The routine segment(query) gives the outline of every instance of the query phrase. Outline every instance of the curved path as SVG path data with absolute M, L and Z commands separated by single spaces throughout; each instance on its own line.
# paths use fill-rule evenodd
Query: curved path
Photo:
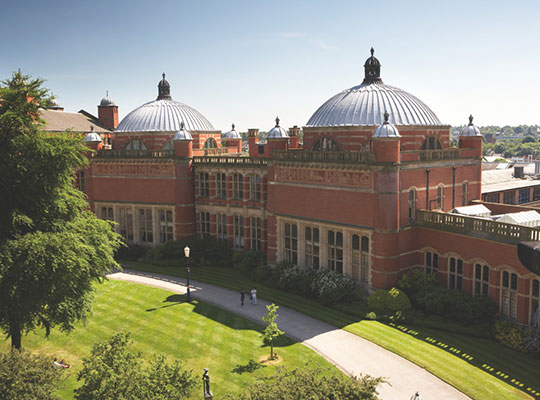
M 354 375 L 366 374 L 385 377 L 390 384 L 381 384 L 378 389 L 381 400 L 408 400 L 417 390 L 425 400 L 440 400 L 469 399 L 465 395 L 417 365 L 358 336 L 284 307 L 280 306 L 277 321 L 280 328 L 290 337 L 313 349 L 346 373 Z M 193 298 L 209 303 L 232 312 L 259 323 L 266 312 L 267 301 L 259 299 L 257 306 L 251 305 L 247 296 L 244 308 L 240 306 L 240 296 L 237 292 L 213 285 L 196 281 L 191 281 L 191 294 Z M 185 279 L 151 273 L 123 270 L 125 271 L 110 274 L 107 278 L 154 286 L 182 294 L 186 292 Z

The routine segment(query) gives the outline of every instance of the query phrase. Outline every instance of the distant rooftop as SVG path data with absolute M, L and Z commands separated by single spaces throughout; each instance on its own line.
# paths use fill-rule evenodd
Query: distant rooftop
M 513 189 L 537 185 L 540 185 L 540 180 L 531 179 L 535 172 L 535 168 L 534 164 L 523 164 L 524 170 L 525 178 L 514 178 L 514 168 L 487 170 L 482 170 L 482 193 L 487 193 Z
M 87 133 L 91 131 L 91 126 L 93 126 L 96 133 L 109 133 L 109 130 L 98 125 L 98 120 L 90 114 L 85 112 L 71 113 L 73 112 L 46 110 L 41 110 L 41 118 L 46 121 L 43 131 L 54 132 L 63 132 L 69 129 L 75 132 Z

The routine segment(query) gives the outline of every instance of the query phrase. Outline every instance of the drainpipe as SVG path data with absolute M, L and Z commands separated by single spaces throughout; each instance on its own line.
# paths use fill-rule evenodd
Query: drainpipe
M 426 209 L 428 212 L 430 208 L 429 205 L 429 179 L 430 169 L 426 169 Z
M 452 208 L 455 208 L 455 180 L 456 168 L 454 165 L 452 168 L 453 176 L 452 193 Z

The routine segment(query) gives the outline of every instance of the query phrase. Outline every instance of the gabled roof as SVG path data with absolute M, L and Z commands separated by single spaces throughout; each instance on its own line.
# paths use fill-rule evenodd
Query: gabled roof
M 94 126 L 94 131 L 98 133 L 110 133 L 110 130 L 103 127 L 98 124 L 98 119 L 84 110 L 82 110 L 76 113 L 61 111 L 45 110 L 41 110 L 41 117 L 46 123 L 42 130 L 49 132 L 62 132 L 69 130 L 76 132 L 86 133 L 91 131 L 91 126 Z

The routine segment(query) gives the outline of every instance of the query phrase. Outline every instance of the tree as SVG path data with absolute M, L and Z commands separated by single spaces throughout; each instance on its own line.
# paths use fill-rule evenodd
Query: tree
M 42 400 L 59 399 L 54 394 L 62 380 L 63 368 L 52 368 L 52 360 L 42 355 L 36 355 L 23 351 L 15 350 L 5 353 L 0 353 L 0 399 Z
M 48 135 L 41 131 L 40 108 L 49 107 L 50 98 L 40 79 L 32 80 L 18 71 L 8 80 L 1 82 L 0 89 L 0 216 L 0 326 L 11 338 L 13 348 L 21 348 L 21 335 L 42 326 L 48 336 L 52 327 L 57 326 L 66 331 L 73 329 L 74 323 L 84 318 L 90 307 L 94 282 L 103 280 L 105 274 L 113 268 L 119 268 L 112 255 L 121 243 L 108 222 L 100 220 L 89 210 L 84 194 L 74 188 L 73 172 L 88 165 L 84 154 L 88 151 L 80 137 L 68 134 Z
M 266 323 L 267 325 L 264 331 L 264 340 L 265 344 L 269 344 L 271 348 L 270 359 L 274 359 L 274 343 L 276 339 L 284 333 L 284 332 L 279 329 L 275 320 L 278 316 L 276 312 L 279 307 L 275 304 L 271 304 L 266 307 L 268 312 L 266 316 L 262 317 L 262 321 Z
M 385 380 L 381 378 L 374 378 L 368 375 L 357 377 L 330 374 L 318 365 L 314 367 L 308 366 L 290 371 L 284 368 L 279 368 L 276 374 L 266 378 L 262 378 L 260 382 L 251 385 L 246 394 L 240 398 L 246 400 L 293 400 L 316 399 L 351 400 L 377 400 L 377 386 Z
M 84 384 L 75 390 L 75 398 L 79 400 L 104 399 L 121 399 L 130 400 L 147 399 L 168 400 L 185 398 L 196 384 L 196 380 L 191 377 L 191 371 L 184 371 L 178 361 L 168 364 L 163 356 L 154 355 L 153 360 L 147 368 L 143 367 L 143 358 L 141 352 L 131 353 L 128 348 L 131 343 L 128 334 L 119 333 L 113 336 L 107 341 L 98 343 L 93 346 L 90 357 L 83 359 L 83 368 L 79 373 L 77 379 L 84 380 Z

